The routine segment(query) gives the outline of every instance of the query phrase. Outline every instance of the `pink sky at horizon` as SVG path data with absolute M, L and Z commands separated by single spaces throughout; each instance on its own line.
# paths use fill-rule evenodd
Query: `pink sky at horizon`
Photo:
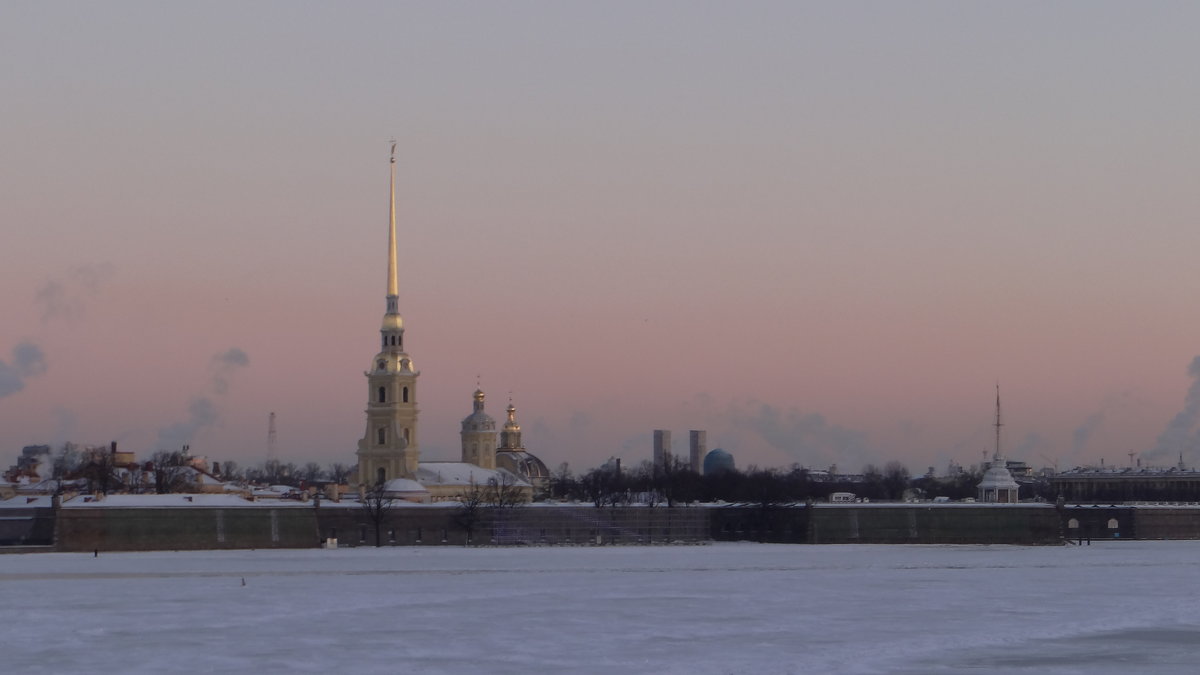
M 587 7 L 532 2 L 454 6 L 366 3 L 351 9 L 271 3 L 177 8 L 148 3 L 0 7 L 0 56 L 15 67 L 0 75 L 1 165 L 0 465 L 7 466 L 25 444 L 118 441 L 140 454 L 155 451 L 161 429 L 187 420 L 190 400 L 208 396 L 219 415 L 190 439 L 196 453 L 249 465 L 265 458 L 267 414 L 276 411 L 284 460 L 350 463 L 364 423 L 365 379 L 384 305 L 388 139 L 399 142 L 400 304 L 421 382 L 421 447 L 425 458 L 453 458 L 478 377 L 498 418 L 511 391 L 529 448 L 548 462 L 584 469 L 615 455 L 633 464 L 649 457 L 653 428 L 671 428 L 678 449 L 694 427 L 746 464 L 859 467 L 898 458 L 915 471 L 976 462 L 990 446 L 994 384 L 1004 394 L 1007 454 L 1034 464 L 1127 463 L 1130 449 L 1157 463 L 1200 462 L 1199 410 L 1190 412 L 1169 452 L 1157 440 L 1187 402 L 1200 325 L 1188 310 L 1200 293 L 1195 258 L 1200 95 L 1189 73 L 1200 52 L 1191 34 L 1200 10 L 1187 4 L 1033 3 L 980 4 L 612 3 Z M 20 391 L 3 389 L 23 340 L 42 348 L 47 370 L 21 377 Z M 222 395 L 212 391 L 212 359 L 234 347 L 249 355 Z M 57 283 L 67 306 L 49 317 L 37 295 Z

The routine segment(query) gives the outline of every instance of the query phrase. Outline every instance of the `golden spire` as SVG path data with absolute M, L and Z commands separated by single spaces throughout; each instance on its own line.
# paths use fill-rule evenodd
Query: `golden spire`
M 395 186 L 396 164 L 395 152 L 397 143 L 393 140 L 391 144 L 390 171 L 390 205 L 389 228 L 388 257 L 388 278 L 387 282 L 388 312 L 393 313 L 397 311 L 396 303 L 392 299 L 398 297 L 397 263 L 396 234 L 395 196 Z

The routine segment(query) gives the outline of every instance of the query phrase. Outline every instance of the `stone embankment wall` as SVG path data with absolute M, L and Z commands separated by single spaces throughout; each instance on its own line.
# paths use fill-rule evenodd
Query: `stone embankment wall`
M 310 509 L 292 507 L 274 508 L 259 507 L 233 508 L 118 508 L 96 507 L 92 508 L 59 509 L 57 521 L 57 548 L 62 551 L 202 550 L 210 549 L 287 548 L 315 547 L 317 543 L 316 521 Z
M 467 519 L 460 508 L 440 506 L 402 506 L 391 509 L 380 528 L 379 543 L 386 546 L 430 546 L 467 544 L 482 545 L 587 545 L 685 543 L 716 541 L 755 541 L 784 543 L 1047 544 L 1088 539 L 1200 539 L 1200 506 L 999 505 L 861 504 L 763 507 L 748 506 L 660 508 L 630 507 L 596 509 L 590 506 L 532 506 L 498 510 L 484 509 Z M 176 550 L 255 548 L 312 548 L 331 538 L 343 546 L 375 546 L 375 525 L 363 508 L 341 506 L 285 506 L 121 508 L 4 508 L 0 525 L 0 552 L 45 550 L 52 545 L 61 551 Z
M 709 508 L 657 508 L 623 507 L 598 509 L 590 506 L 532 507 L 484 509 L 473 516 L 453 507 L 411 508 L 394 508 L 380 529 L 379 540 L 382 545 L 465 545 L 469 542 L 476 545 L 612 544 L 643 544 L 685 542 L 695 543 L 709 540 Z M 360 509 L 333 508 L 323 507 L 317 512 L 322 539 L 337 539 L 340 545 L 376 545 L 374 521 Z
M 712 538 L 719 541 L 747 540 L 768 542 L 821 544 L 840 543 L 891 544 L 896 543 L 927 544 L 1054 544 L 1062 541 L 1060 517 L 1052 505 L 905 505 L 857 505 L 835 505 L 756 507 L 713 509 Z
M 52 544 L 54 537 L 54 512 L 52 508 L 7 508 L 0 510 L 0 546 L 43 546 Z

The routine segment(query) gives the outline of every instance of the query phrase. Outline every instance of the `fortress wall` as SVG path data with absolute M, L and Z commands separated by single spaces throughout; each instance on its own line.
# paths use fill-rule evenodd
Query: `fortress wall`
M 0 546 L 49 545 L 53 543 L 54 535 L 54 514 L 52 508 L 40 507 L 38 508 L 6 508 L 0 511 Z
M 737 507 L 714 509 L 712 535 L 715 540 L 745 540 L 784 543 L 957 544 L 1047 544 L 1061 541 L 1059 516 L 1050 505 L 981 506 L 897 505 L 876 506 L 854 505 L 826 505 L 761 508 L 757 507 Z
M 1200 539 L 1200 508 L 1173 507 L 1143 507 L 1131 509 L 1136 537 L 1140 539 Z
M 708 508 L 658 508 L 624 507 L 597 509 L 591 506 L 539 507 L 482 509 L 473 523 L 458 508 L 394 508 L 388 512 L 380 531 L 382 545 L 467 545 L 468 527 L 472 530 L 471 543 L 478 545 L 594 544 L 638 544 L 709 541 Z M 319 517 L 321 538 L 337 538 L 339 546 L 375 545 L 374 522 L 364 510 L 353 508 L 321 508 Z
M 58 549 L 62 551 L 92 551 L 183 550 L 314 547 L 318 544 L 316 521 L 311 509 L 289 507 L 281 508 L 249 507 L 216 508 L 200 507 L 174 508 L 92 508 L 59 509 L 57 521 L 58 533 Z
M 380 532 L 383 546 L 466 545 L 468 525 L 472 528 L 472 545 L 641 544 L 745 540 L 784 543 L 1042 544 L 1060 542 L 1070 518 L 1075 517 L 1088 537 L 1153 538 L 1200 538 L 1200 509 L 1107 507 L 1090 509 L 1036 505 L 988 506 L 899 504 L 891 505 L 835 505 L 759 507 L 623 507 L 598 509 L 588 505 L 538 506 L 481 510 L 473 523 L 464 521 L 460 508 L 400 506 L 390 510 Z M 57 518 L 58 550 L 175 550 L 316 547 L 326 538 L 336 538 L 340 546 L 375 545 L 374 525 L 365 510 L 355 507 L 245 507 L 129 508 L 123 507 L 60 508 Z M 26 520 L 22 532 L 37 527 L 42 539 L 53 540 L 48 514 Z M 1116 531 L 1106 526 L 1113 516 L 1120 524 Z

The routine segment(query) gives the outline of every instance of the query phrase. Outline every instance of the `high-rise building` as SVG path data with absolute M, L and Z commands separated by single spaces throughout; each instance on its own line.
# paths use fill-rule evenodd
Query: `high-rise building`
M 703 474 L 703 459 L 707 451 L 706 430 L 691 430 L 689 433 L 689 467 L 694 473 Z
M 671 451 L 671 432 L 668 430 L 654 430 L 653 435 L 653 462 L 655 467 L 663 467 L 669 459 Z

